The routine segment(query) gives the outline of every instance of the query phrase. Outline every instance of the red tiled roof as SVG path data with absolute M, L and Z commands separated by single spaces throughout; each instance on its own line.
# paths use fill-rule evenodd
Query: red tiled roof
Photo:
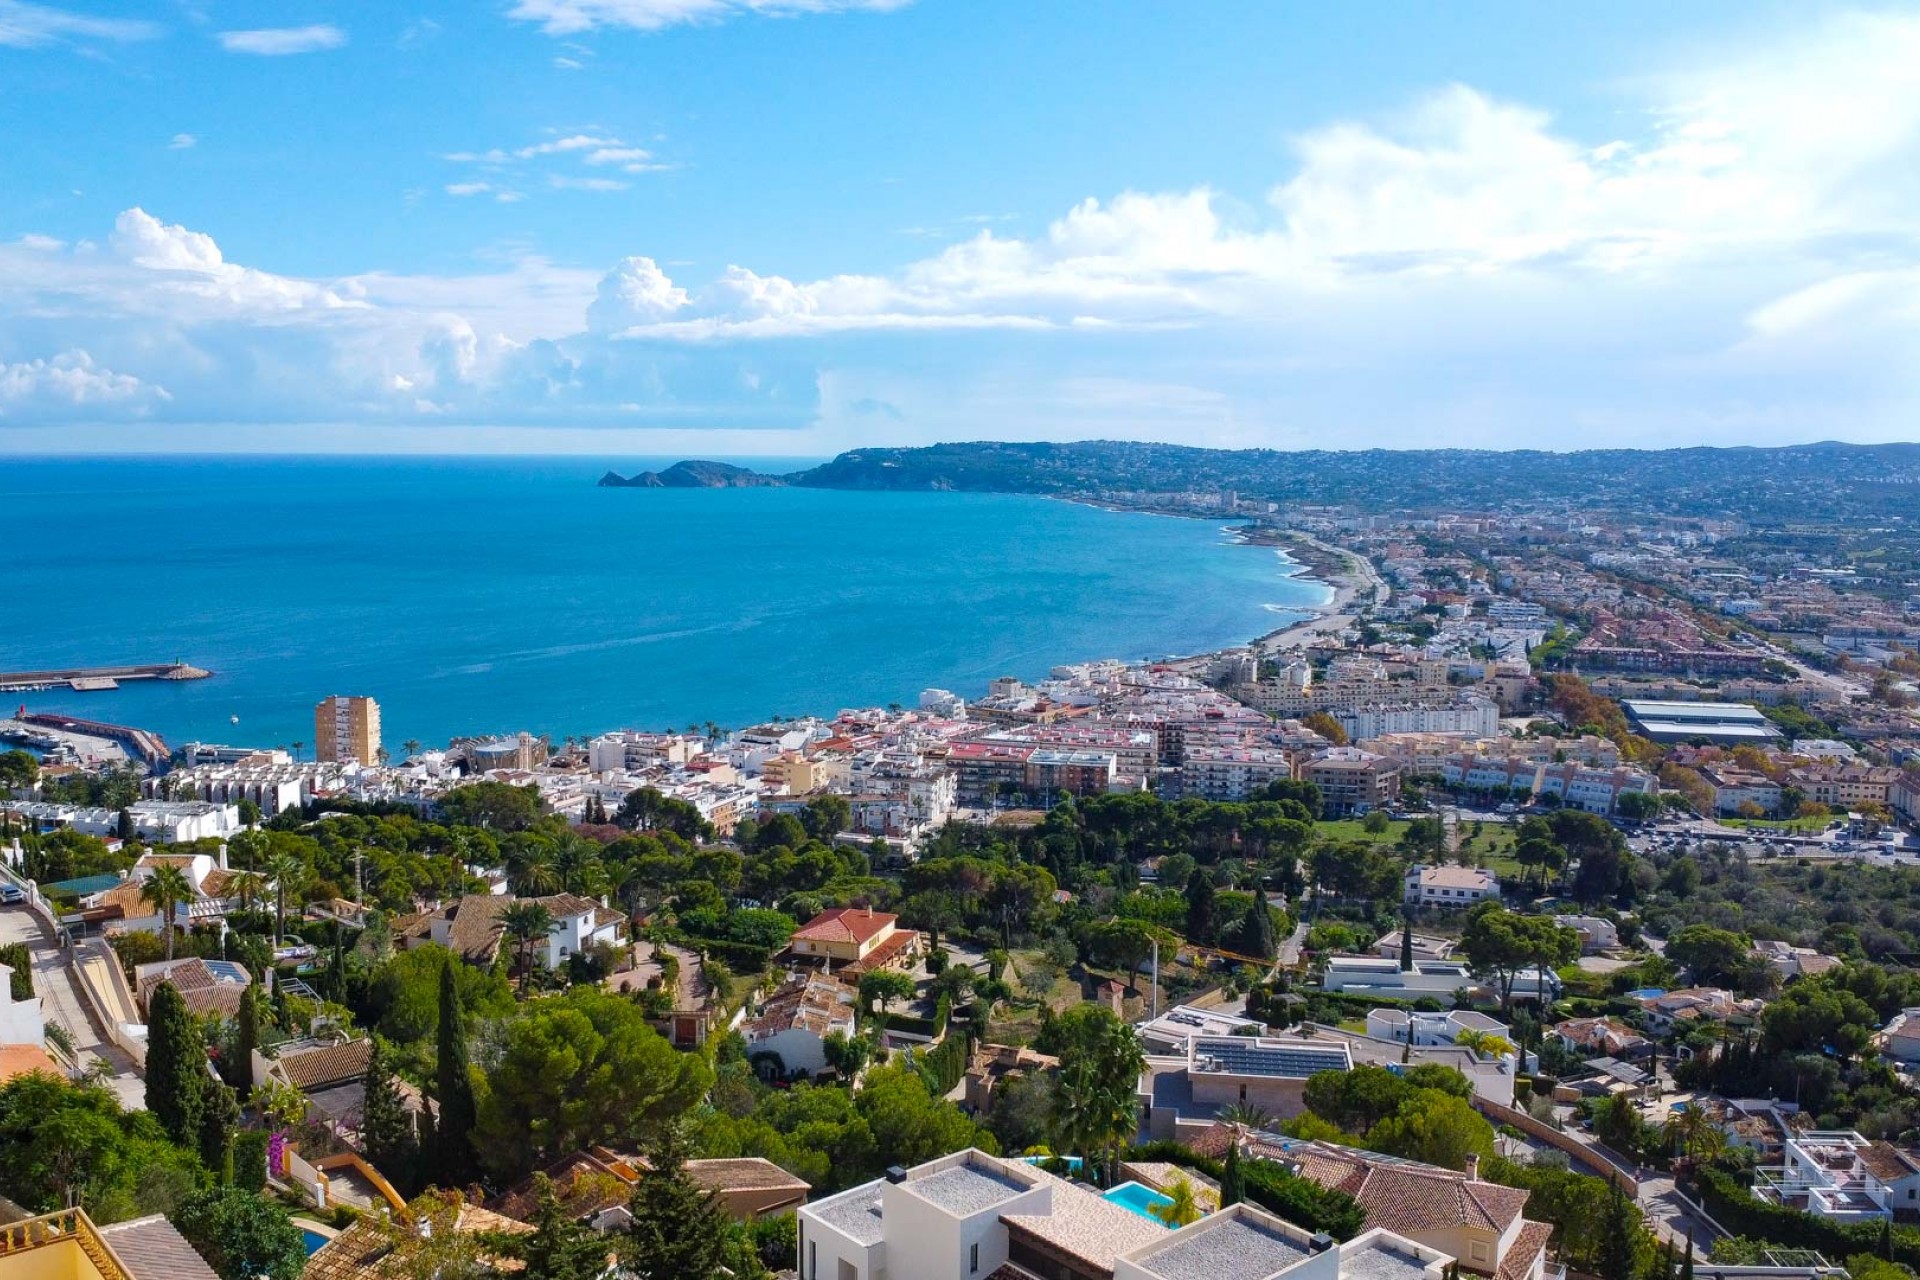
M 821 913 L 794 932 L 792 938 L 812 941 L 865 943 L 895 925 L 897 916 L 861 908 L 835 908 Z

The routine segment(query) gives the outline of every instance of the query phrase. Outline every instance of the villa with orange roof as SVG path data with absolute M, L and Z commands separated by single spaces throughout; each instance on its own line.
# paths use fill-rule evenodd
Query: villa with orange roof
M 835 908 L 819 914 L 791 934 L 789 949 L 798 960 L 817 960 L 830 969 L 856 974 L 888 967 L 910 969 L 921 952 L 921 935 L 916 931 L 897 928 L 898 916 L 862 908 Z

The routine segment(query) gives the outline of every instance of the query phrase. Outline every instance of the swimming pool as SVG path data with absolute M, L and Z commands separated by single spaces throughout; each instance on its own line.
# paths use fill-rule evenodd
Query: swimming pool
M 1121 1206 L 1136 1214 L 1161 1225 L 1166 1225 L 1151 1211 L 1156 1207 L 1163 1207 L 1172 1203 L 1169 1197 L 1137 1181 L 1130 1181 L 1114 1187 L 1104 1193 L 1103 1198 Z
M 314 1230 L 303 1226 L 302 1230 L 307 1254 L 311 1255 L 316 1252 L 328 1242 L 330 1237 Z

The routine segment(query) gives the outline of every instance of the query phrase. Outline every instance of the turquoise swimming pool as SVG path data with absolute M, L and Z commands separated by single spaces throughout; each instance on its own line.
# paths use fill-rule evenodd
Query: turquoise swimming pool
M 1156 1207 L 1166 1206 L 1172 1203 L 1169 1197 L 1137 1181 L 1130 1181 L 1114 1187 L 1105 1192 L 1103 1198 L 1149 1220 L 1166 1225 L 1151 1211 Z

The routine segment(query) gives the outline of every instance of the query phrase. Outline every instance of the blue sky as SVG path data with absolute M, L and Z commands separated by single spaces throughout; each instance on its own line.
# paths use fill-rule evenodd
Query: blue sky
M 501 0 L 464 4 L 0 3 L 0 451 L 204 449 L 793 454 L 938 439 L 1119 437 L 1275 447 L 1652 445 L 1914 438 L 1920 399 L 1920 8 L 1623 4 L 1573 17 L 1534 5 L 1373 6 L 958 0 Z

